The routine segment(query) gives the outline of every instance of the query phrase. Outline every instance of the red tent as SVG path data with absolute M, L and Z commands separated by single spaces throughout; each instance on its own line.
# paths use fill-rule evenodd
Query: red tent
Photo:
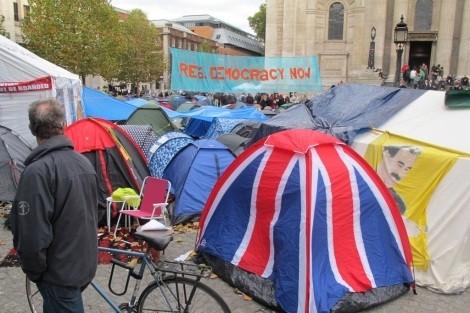
M 106 209 L 106 198 L 110 196 L 117 188 L 126 187 L 132 188 L 139 194 L 144 178 L 149 175 L 145 156 L 139 147 L 131 137 L 120 127 L 106 120 L 100 119 L 86 118 L 73 123 L 65 129 L 65 135 L 69 137 L 73 142 L 76 150 L 84 155 L 91 161 L 95 168 L 99 178 L 99 209 L 103 214 Z M 117 214 L 117 206 L 113 211 L 113 216 Z

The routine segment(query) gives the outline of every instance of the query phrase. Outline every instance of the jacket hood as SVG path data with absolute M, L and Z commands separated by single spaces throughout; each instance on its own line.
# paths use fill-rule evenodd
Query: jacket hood
M 29 156 L 24 160 L 24 165 L 27 166 L 52 151 L 64 149 L 65 150 L 74 149 L 73 143 L 69 138 L 64 135 L 58 135 L 53 137 L 52 137 L 43 142 L 33 150 Z

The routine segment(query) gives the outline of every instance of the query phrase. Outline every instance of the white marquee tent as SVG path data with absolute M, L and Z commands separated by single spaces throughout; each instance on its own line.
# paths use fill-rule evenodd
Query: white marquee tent
M 81 81 L 78 75 L 72 73 L 36 55 L 5 37 L 0 36 L 0 125 L 8 127 L 16 132 L 34 147 L 36 143 L 28 128 L 28 119 L 27 112 L 29 104 L 36 100 L 47 97 L 56 97 L 63 104 L 68 125 L 78 118 L 77 114 L 81 97 Z

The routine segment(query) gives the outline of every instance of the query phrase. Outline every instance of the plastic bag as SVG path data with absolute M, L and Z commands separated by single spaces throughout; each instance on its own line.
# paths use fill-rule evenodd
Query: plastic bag
M 118 188 L 113 192 L 111 196 L 113 200 L 118 201 L 123 201 L 124 197 L 127 196 L 133 196 L 133 198 L 129 199 L 127 199 L 127 203 L 131 206 L 134 207 L 138 207 L 140 204 L 141 199 L 140 198 L 136 191 L 131 188 Z

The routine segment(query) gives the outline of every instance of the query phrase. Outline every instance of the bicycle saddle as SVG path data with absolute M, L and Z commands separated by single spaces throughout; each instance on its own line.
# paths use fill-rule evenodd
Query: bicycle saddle
M 163 251 L 173 239 L 173 236 L 162 236 L 159 234 L 155 234 L 155 232 L 153 231 L 137 231 L 134 233 L 134 237 L 141 239 L 148 243 L 149 246 L 157 250 L 158 251 Z

